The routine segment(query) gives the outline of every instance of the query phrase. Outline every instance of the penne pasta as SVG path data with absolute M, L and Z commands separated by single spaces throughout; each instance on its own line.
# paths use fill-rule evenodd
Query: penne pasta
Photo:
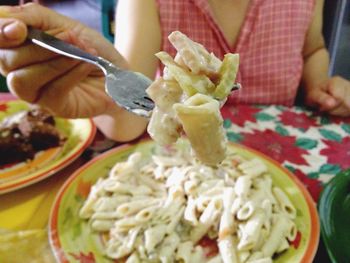
M 285 216 L 281 215 L 275 215 L 275 221 L 273 225 L 272 226 L 270 234 L 265 242 L 265 243 L 261 249 L 265 257 L 272 257 L 272 256 L 278 249 L 281 241 L 285 236 L 288 229 L 288 223 L 287 225 Z
M 210 165 L 214 165 L 220 162 L 224 159 L 226 151 L 226 137 L 222 126 L 223 120 L 220 114 L 218 102 L 205 95 L 199 94 L 193 96 L 184 102 L 184 104 L 174 104 L 174 109 L 182 125 L 185 132 L 191 143 L 191 146 L 197 157 L 203 163 Z
M 182 262 L 187 263 L 191 262 L 192 251 L 193 247 L 193 243 L 190 241 L 185 241 L 187 242 L 180 243 L 178 246 L 176 254 L 176 259 L 179 261 L 184 261 Z
M 238 258 L 236 249 L 236 245 L 233 240 L 233 237 L 229 235 L 221 239 L 220 240 L 218 243 L 219 250 L 221 257 L 223 263 L 236 263 L 241 262 Z
M 281 207 L 283 212 L 285 212 L 286 215 L 292 219 L 294 219 L 296 216 L 296 210 L 292 203 L 291 202 L 288 197 L 281 189 L 277 187 L 273 187 L 273 193 L 276 198 L 278 201 Z

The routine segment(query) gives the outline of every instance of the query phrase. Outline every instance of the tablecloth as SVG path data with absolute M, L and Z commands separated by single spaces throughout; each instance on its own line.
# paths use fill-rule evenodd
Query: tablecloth
M 316 202 L 325 183 L 327 182 L 341 170 L 350 167 L 350 118 L 338 118 L 316 113 L 305 107 L 266 106 L 254 105 L 236 105 L 238 106 L 225 107 L 222 112 L 228 140 L 248 146 L 257 150 L 276 160 L 291 171 L 302 181 L 313 197 Z M 118 144 L 105 138 L 99 132 L 92 145 L 83 154 L 80 158 L 60 172 L 41 182 L 17 191 L 0 196 L 0 227 L 15 230 L 42 228 L 46 226 L 50 210 L 56 193 L 63 183 L 75 169 L 94 157 Z M 316 256 L 316 260 L 327 260 L 327 255 L 322 242 Z M 11 220 L 11 216 L 17 220 Z M 3 224 L 6 220 L 7 225 Z M 7 200 L 12 201 L 1 202 Z
M 298 107 L 247 105 L 239 105 L 222 109 L 222 113 L 224 120 L 224 127 L 226 128 L 228 140 L 248 146 L 257 150 L 276 160 L 296 175 L 304 184 L 309 191 L 316 202 L 325 183 L 342 170 L 350 167 L 350 118 L 345 118 L 330 116 L 313 111 L 305 107 Z

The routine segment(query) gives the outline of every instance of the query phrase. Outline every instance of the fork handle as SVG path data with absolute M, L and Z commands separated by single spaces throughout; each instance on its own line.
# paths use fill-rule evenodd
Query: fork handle
M 61 40 L 40 30 L 36 29 L 32 27 L 28 27 L 28 33 L 27 38 L 31 40 L 34 43 L 42 47 L 52 51 L 59 54 L 69 57 L 87 62 L 95 65 L 99 67 L 105 72 L 104 66 L 109 64 L 109 62 L 100 57 L 95 56 L 88 53 L 75 46 Z

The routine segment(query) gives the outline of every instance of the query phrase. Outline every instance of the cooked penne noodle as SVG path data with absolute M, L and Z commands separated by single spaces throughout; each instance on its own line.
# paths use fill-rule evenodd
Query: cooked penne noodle
M 179 223 L 182 218 L 183 218 L 183 214 L 185 209 L 185 207 L 181 207 L 179 211 L 173 216 L 167 226 L 167 228 L 166 232 L 169 234 L 173 233 L 175 228 Z
M 241 163 L 238 167 L 243 173 L 248 175 L 254 177 L 261 175 L 267 171 L 267 168 L 265 164 L 259 159 L 253 159 L 247 162 Z
M 243 225 L 242 230 L 242 236 L 237 246 L 238 250 L 242 251 L 246 251 L 251 249 L 254 248 L 258 241 L 259 241 L 260 233 L 264 220 L 264 214 L 261 210 L 256 210 L 250 219 Z
M 164 241 L 161 245 L 159 249 L 159 258 L 161 261 L 162 262 L 170 262 L 173 258 L 174 253 L 176 249 L 180 242 L 180 239 L 176 233 L 177 232 L 174 232 L 165 237 Z
M 180 136 L 180 132 L 181 130 L 179 121 L 173 116 L 165 113 L 161 109 L 155 108 L 153 111 L 152 116 L 148 125 L 147 130 L 149 134 L 158 144 L 163 145 L 169 145 L 175 142 Z
M 156 226 L 148 228 L 144 233 L 146 251 L 149 253 L 153 251 L 158 244 L 161 243 L 166 234 L 166 225 L 158 225 Z
M 212 165 L 219 163 L 224 159 L 226 151 L 226 137 L 222 126 L 223 120 L 220 113 L 217 101 L 210 98 L 210 97 L 200 94 L 196 94 L 184 102 L 184 104 L 174 104 L 174 109 L 181 123 L 186 134 L 190 141 L 192 149 L 199 160 L 205 164 Z
M 250 218 L 254 212 L 256 208 L 253 202 L 251 201 L 247 201 L 249 202 L 244 203 L 242 207 L 239 209 L 238 210 L 236 216 L 238 220 L 244 221 Z
M 295 208 L 291 202 L 288 197 L 281 189 L 277 187 L 273 187 L 273 193 L 276 198 L 278 201 L 283 211 L 292 219 L 294 219 L 296 216 L 296 210 Z
M 160 110 L 167 113 L 171 113 L 172 111 L 172 105 L 175 103 L 180 102 L 181 97 L 183 93 L 182 89 L 181 88 L 178 83 L 174 80 L 164 80 L 164 79 L 160 77 L 147 88 L 146 92 L 155 103 Z
M 149 198 L 146 203 L 143 199 L 139 200 L 128 202 L 125 203 L 120 205 L 116 210 L 117 215 L 120 217 L 128 216 L 129 215 L 134 214 L 139 211 L 148 206 L 151 205 L 155 204 L 157 201 L 157 200 Z
M 91 218 L 91 219 L 96 220 L 109 220 L 119 218 L 120 216 L 114 211 L 100 212 L 98 211 L 92 215 Z
M 223 198 L 223 207 L 224 207 L 222 215 L 220 220 L 219 231 L 219 240 L 223 239 L 228 236 L 232 235 L 234 231 L 234 217 L 231 213 L 231 205 L 233 202 L 235 196 L 234 189 L 232 188 L 226 188 L 224 189 Z
M 251 187 L 252 183 L 251 177 L 246 175 L 238 177 L 234 186 L 234 190 L 236 195 L 243 198 L 246 198 L 250 191 L 249 191 Z
M 287 232 L 286 236 L 287 240 L 291 242 L 294 241 L 297 235 L 298 229 L 297 231 L 297 227 L 295 223 L 296 222 L 294 222 L 290 220 L 288 220 L 288 225 Z
M 236 245 L 233 240 L 233 237 L 229 235 L 228 235 L 223 238 L 219 240 L 218 244 L 219 250 L 221 257 L 223 263 L 233 263 L 240 262 L 238 258 L 236 249 Z
M 287 240 L 286 239 L 282 239 L 276 251 L 276 253 L 280 253 L 288 249 L 290 245 L 289 244 Z
M 117 196 L 103 196 L 96 200 L 96 201 L 93 206 L 93 210 L 96 211 L 112 211 L 116 209 L 119 205 L 124 203 L 128 201 L 130 198 L 130 196 L 126 195 L 119 195 Z
M 285 216 L 278 214 L 279 215 L 275 215 L 275 221 L 273 225 L 272 226 L 270 234 L 265 243 L 261 249 L 265 257 L 272 257 L 272 256 L 277 250 L 279 246 L 281 241 L 285 236 L 288 229 L 288 223 L 287 225 Z
M 104 232 L 109 230 L 113 226 L 115 221 L 113 220 L 100 220 L 96 219 L 98 220 L 92 220 L 91 224 L 91 228 L 96 231 Z
M 191 197 L 189 197 L 187 203 L 187 205 L 184 212 L 184 219 L 189 222 L 194 226 L 196 226 L 198 223 L 198 219 L 196 213 L 196 207 L 195 200 Z
M 135 216 L 135 220 L 142 223 L 142 222 L 146 222 L 150 220 L 158 207 L 156 206 L 149 206 L 139 211 Z
M 192 252 L 191 252 L 193 248 L 193 243 L 190 241 L 185 241 L 187 242 L 180 243 L 178 246 L 176 254 L 176 260 L 181 261 L 182 261 L 185 263 L 190 263 L 191 261 L 191 256 Z

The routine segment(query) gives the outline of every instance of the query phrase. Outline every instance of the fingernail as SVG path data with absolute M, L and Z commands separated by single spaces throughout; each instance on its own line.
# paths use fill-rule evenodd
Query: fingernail
M 15 21 L 8 24 L 3 27 L 2 32 L 5 38 L 9 40 L 17 40 L 20 36 L 19 23 L 16 21 Z

